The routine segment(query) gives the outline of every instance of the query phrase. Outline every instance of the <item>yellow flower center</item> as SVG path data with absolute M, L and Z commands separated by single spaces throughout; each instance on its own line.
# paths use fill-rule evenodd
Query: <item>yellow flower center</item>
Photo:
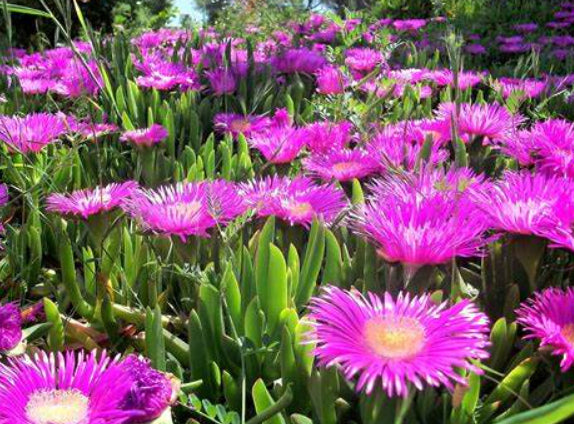
M 302 202 L 298 203 L 294 203 L 289 206 L 289 210 L 293 216 L 298 217 L 305 217 L 311 213 L 313 212 L 313 208 L 311 204 L 308 202 Z
M 340 162 L 333 165 L 333 170 L 336 172 L 347 172 L 352 171 L 360 167 L 359 163 L 348 161 L 345 162 Z
M 191 218 L 197 214 L 200 210 L 202 206 L 201 202 L 197 201 L 193 201 L 191 202 L 179 202 L 174 204 L 169 207 L 174 214 Z
M 230 127 L 232 131 L 237 133 L 241 133 L 245 132 L 249 130 L 251 126 L 251 124 L 248 120 L 244 119 L 239 119 L 231 122 Z
M 561 330 L 561 334 L 566 340 L 570 345 L 574 346 L 574 323 L 572 323 L 565 325 Z
M 26 406 L 26 416 L 33 424 L 82 424 L 86 422 L 89 414 L 89 399 L 79 391 L 74 389 L 70 390 L 42 390 L 34 392 L 30 397 Z
M 413 318 L 396 318 L 374 317 L 367 321 L 364 328 L 364 336 L 367 346 L 375 353 L 383 358 L 401 360 L 411 358 L 420 352 L 424 346 L 425 340 L 425 333 L 422 324 L 417 320 Z

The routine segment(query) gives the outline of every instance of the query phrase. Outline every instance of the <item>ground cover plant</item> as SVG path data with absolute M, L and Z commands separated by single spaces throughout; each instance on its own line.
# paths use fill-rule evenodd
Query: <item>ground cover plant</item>
M 487 1 L 435 2 L 424 17 L 408 16 L 408 8 L 384 17 L 382 3 L 359 12 L 309 13 L 278 22 L 246 9 L 245 22 L 143 31 L 139 35 L 103 34 L 93 29 L 76 1 L 25 7 L 2 2 L 6 36 L 0 69 L 0 424 L 265 423 L 269 424 L 350 423 L 558 423 L 574 417 L 574 227 L 574 36 L 574 3 L 510 1 L 485 11 Z M 38 49 L 13 46 L 15 14 L 26 14 L 56 26 L 60 44 Z M 67 30 L 67 19 L 82 27 L 82 36 L 74 39 Z

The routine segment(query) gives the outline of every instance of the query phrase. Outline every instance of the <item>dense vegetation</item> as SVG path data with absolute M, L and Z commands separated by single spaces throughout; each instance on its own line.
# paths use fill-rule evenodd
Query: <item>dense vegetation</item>
M 268 424 L 351 423 L 559 423 L 574 417 L 574 123 L 574 3 L 488 0 L 314 2 L 246 1 L 198 2 L 208 23 L 165 28 L 174 13 L 172 2 L 55 2 L 1 3 L 3 24 L 0 80 L 0 424 L 264 423 Z

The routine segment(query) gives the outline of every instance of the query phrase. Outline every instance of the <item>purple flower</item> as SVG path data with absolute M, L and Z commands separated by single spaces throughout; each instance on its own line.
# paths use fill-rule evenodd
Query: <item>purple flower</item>
M 305 143 L 304 131 L 293 127 L 271 127 L 265 132 L 253 134 L 248 140 L 251 147 L 257 149 L 270 163 L 279 164 L 288 163 L 295 159 L 303 147 Z
M 169 91 L 177 88 L 185 90 L 191 90 L 199 88 L 198 78 L 194 70 L 186 68 L 183 64 L 170 62 L 164 59 L 158 54 L 144 56 L 142 62 L 136 62 L 135 66 L 143 75 L 136 78 L 136 82 L 140 87 L 153 88 L 163 91 Z
M 471 195 L 476 206 L 483 214 L 491 228 L 515 234 L 545 236 L 548 226 L 554 222 L 558 209 L 562 209 L 568 202 L 574 189 L 573 183 L 569 179 L 554 177 L 549 177 L 542 174 L 532 174 L 527 171 L 517 172 L 507 171 L 502 179 L 482 190 L 472 190 Z M 574 218 L 573 210 L 570 210 L 571 218 Z
M 552 355 L 563 356 L 560 364 L 562 372 L 566 372 L 574 362 L 574 289 L 570 287 L 564 290 L 557 288 L 549 288 L 539 293 L 535 293 L 533 298 L 522 304 L 517 311 L 517 322 L 521 324 L 528 333 L 526 338 L 533 339 L 540 339 L 540 347 L 549 346 L 552 350 Z
M 130 420 L 130 423 L 145 423 L 150 422 L 157 418 L 173 404 L 175 403 L 178 392 L 178 388 L 162 373 L 151 368 L 150 361 L 144 358 L 133 355 L 130 355 L 119 364 L 125 370 L 133 382 L 129 391 L 122 402 L 122 409 L 140 411 L 142 415 L 134 419 Z
M 424 19 L 410 19 L 406 20 L 395 20 L 392 25 L 396 29 L 402 31 L 416 32 L 420 29 L 427 25 L 427 21 Z
M 522 100 L 526 98 L 535 98 L 540 96 L 547 87 L 547 82 L 533 79 L 501 78 L 495 82 L 495 88 L 501 91 L 504 98 L 508 98 L 514 93 L 521 92 L 519 98 Z
M 335 123 L 326 121 L 309 124 L 300 130 L 302 134 L 301 138 L 305 140 L 306 145 L 309 150 L 314 153 L 325 153 L 331 150 L 339 150 L 345 148 L 351 140 L 351 132 L 353 128 L 352 124 L 346 121 Z
M 247 183 L 241 186 L 241 193 L 249 207 L 254 208 L 258 216 L 263 217 L 273 215 L 293 225 L 298 224 L 308 228 L 314 219 L 318 219 L 328 225 L 334 222 L 347 206 L 347 200 L 343 191 L 332 185 L 316 185 L 310 178 L 300 177 L 293 179 L 275 176 L 273 177 Z
M 347 84 L 347 80 L 346 78 L 339 68 L 330 65 L 322 68 L 317 72 L 317 92 L 324 95 L 331 95 L 343 93 Z
M 419 175 L 399 174 L 375 184 L 372 195 L 366 204 L 362 205 L 353 217 L 353 225 L 356 231 L 374 242 L 381 257 L 390 263 L 399 262 L 404 265 L 408 275 L 412 275 L 420 266 L 444 264 L 456 257 L 467 257 L 480 256 L 488 240 L 484 235 L 488 225 L 482 214 L 465 193 L 468 183 L 466 174 L 447 174 L 437 171 L 425 171 Z
M 314 154 L 303 161 L 303 165 L 306 170 L 324 180 L 329 181 L 334 179 L 340 181 L 348 181 L 356 178 L 360 179 L 375 173 L 380 170 L 380 163 L 366 151 L 359 149 L 334 149 L 324 153 L 320 153 Z
M 454 103 L 443 103 L 438 107 L 437 117 L 443 120 L 449 126 L 454 119 L 459 136 L 466 142 L 472 142 L 475 137 L 483 137 L 483 144 L 500 141 L 515 131 L 518 126 L 523 123 L 524 119 L 521 115 L 513 115 L 505 108 L 496 104 L 475 104 L 463 103 L 458 106 L 459 111 Z
M 376 67 L 385 63 L 385 60 L 382 54 L 376 50 L 368 48 L 351 48 L 345 52 L 345 63 L 351 70 L 362 74 L 366 74 L 372 71 Z
M 222 68 L 218 68 L 211 71 L 206 71 L 205 75 L 209 82 L 211 87 L 212 92 L 217 96 L 221 96 L 225 94 L 230 94 L 234 93 L 237 88 L 237 80 L 236 76 L 233 71 L 228 69 Z
M 221 180 L 208 182 L 188 183 L 179 183 L 169 186 L 163 186 L 157 189 L 140 189 L 134 192 L 123 206 L 132 217 L 137 220 L 144 230 L 168 236 L 176 236 L 185 241 L 187 237 L 192 236 L 209 237 L 208 230 L 219 225 L 224 226 L 245 211 L 245 205 L 234 184 Z
M 302 73 L 313 74 L 315 73 L 326 64 L 326 59 L 318 52 L 304 48 L 299 48 L 295 49 L 289 49 L 275 56 L 271 59 L 271 63 L 276 71 L 282 73 Z
M 443 386 L 453 390 L 453 382 L 465 385 L 467 381 L 460 375 L 461 368 L 477 373 L 482 371 L 472 364 L 473 360 L 488 358 L 489 318 L 467 299 L 450 306 L 445 302 L 436 305 L 428 295 L 416 296 L 400 293 L 395 300 L 387 291 L 381 295 L 370 293 L 363 295 L 356 291 L 346 291 L 329 285 L 320 297 L 312 298 L 310 318 L 313 328 L 310 338 L 316 345 L 314 351 L 320 366 L 330 367 L 338 366 L 349 381 L 357 377 L 356 390 L 370 394 L 378 385 L 390 396 L 408 396 L 410 383 L 418 390 L 423 390 L 425 384 L 436 387 Z
M 152 124 L 149 128 L 132 130 L 124 132 L 120 138 L 121 141 L 130 142 L 137 146 L 150 147 L 156 144 L 158 144 L 165 140 L 169 135 L 168 131 L 162 125 L 156 124 Z
M 7 364 L 0 364 L 0 423 L 6 424 L 10 423 L 43 424 L 51 423 L 82 424 L 125 424 L 142 415 L 142 411 L 134 409 L 124 409 L 122 405 L 133 383 L 129 375 L 117 361 L 102 353 L 98 359 L 95 352 L 86 357 L 82 352 L 76 356 L 72 351 L 65 354 L 49 355 L 44 353 L 12 359 Z
M 233 113 L 218 113 L 214 119 L 214 127 L 217 132 L 225 134 L 231 134 L 235 139 L 239 134 L 243 134 L 247 138 L 256 133 L 261 133 L 267 130 L 270 126 L 272 122 L 268 117 L 249 115 L 246 116 Z
M 0 305 L 0 351 L 9 351 L 15 348 L 20 342 L 22 338 L 22 321 L 19 308 L 15 303 L 9 303 L 4 305 Z M 1 386 L 1 376 L 0 378 L 0 388 Z
M 109 211 L 121 205 L 134 191 L 139 185 L 134 181 L 128 181 L 123 183 L 113 183 L 106 186 L 75 191 L 70 194 L 65 194 L 55 193 L 48 196 L 47 203 L 47 210 L 67 215 L 75 215 L 86 219 L 93 215 Z
M 40 151 L 47 145 L 56 141 L 68 132 L 70 124 L 66 120 L 71 119 L 62 114 L 34 113 L 23 117 L 13 116 L 0 116 L 0 140 L 6 143 L 9 149 L 26 154 L 31 152 L 36 153 Z

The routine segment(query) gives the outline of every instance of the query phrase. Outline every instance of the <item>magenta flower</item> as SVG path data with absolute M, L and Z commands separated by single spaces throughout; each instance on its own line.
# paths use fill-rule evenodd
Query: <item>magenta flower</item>
M 152 124 L 149 128 L 132 130 L 124 132 L 120 138 L 121 141 L 128 142 L 132 143 L 137 146 L 150 147 L 156 144 L 158 144 L 165 140 L 169 135 L 168 131 L 162 125 L 156 124 Z
M 327 63 L 326 59 L 318 52 L 304 48 L 293 48 L 282 52 L 272 58 L 271 62 L 276 71 L 282 73 L 301 73 L 314 74 Z
M 340 181 L 348 181 L 356 178 L 360 179 L 373 174 L 380 170 L 380 165 L 378 161 L 365 151 L 360 149 L 334 149 L 324 153 L 320 153 L 314 154 L 303 161 L 303 165 L 306 170 L 324 180 L 329 181 L 334 179 Z
M 347 79 L 338 67 L 329 65 L 322 68 L 317 72 L 317 92 L 324 95 L 334 95 L 343 93 L 347 84 Z
M 325 153 L 331 150 L 339 150 L 345 148 L 351 140 L 351 132 L 354 126 L 349 122 L 345 121 L 337 123 L 326 121 L 312 123 L 300 129 L 302 133 L 301 138 L 303 138 L 308 149 L 314 153 Z
M 15 303 L 9 303 L 4 305 L 0 305 L 0 351 L 9 351 L 15 348 L 20 342 L 22 338 L 22 321 L 20 311 L 18 307 Z M 1 378 L 0 380 L 0 387 L 1 385 Z
M 194 70 L 190 69 L 179 63 L 173 63 L 166 60 L 159 54 L 145 55 L 142 62 L 136 62 L 135 67 L 144 74 L 136 78 L 136 82 L 140 87 L 153 88 L 163 91 L 169 91 L 178 88 L 184 90 L 195 89 L 199 88 L 199 83 L 198 78 Z
M 151 368 L 150 361 L 144 358 L 130 355 L 119 364 L 125 370 L 133 382 L 131 387 L 122 404 L 122 409 L 127 410 L 135 410 L 140 411 L 141 415 L 134 419 L 130 420 L 130 423 L 148 423 L 159 417 L 177 400 L 178 388 L 162 373 Z
M 6 184 L 0 183 L 0 207 L 5 206 L 9 201 L 9 195 L 8 188 Z
M 540 174 L 532 174 L 528 171 L 516 172 L 509 171 L 505 173 L 502 179 L 482 190 L 471 190 L 471 196 L 477 208 L 483 213 L 491 228 L 511 233 L 544 237 L 550 225 L 555 222 L 557 211 L 567 205 L 574 188 L 573 183 L 568 179 L 556 177 L 550 177 Z M 569 210 L 571 218 L 574 218 L 574 210 Z
M 420 29 L 427 25 L 427 21 L 424 19 L 409 19 L 405 20 L 395 20 L 392 24 L 395 29 L 401 31 L 417 32 Z
M 208 230 L 219 225 L 225 225 L 240 215 L 245 211 L 245 205 L 234 184 L 221 180 L 209 182 L 187 183 L 178 183 L 174 185 L 161 187 L 157 189 L 140 189 L 134 192 L 123 206 L 132 217 L 137 220 L 144 230 L 159 234 L 179 237 L 183 242 L 190 236 L 209 237 Z
M 110 123 L 81 122 L 76 122 L 72 130 L 81 136 L 86 139 L 97 139 L 102 137 L 108 134 L 118 131 L 117 125 Z
M 376 50 L 368 48 L 351 48 L 346 51 L 345 56 L 345 63 L 350 70 L 363 74 L 371 72 L 378 66 L 386 63 L 382 53 Z
M 538 169 L 544 173 L 551 175 L 564 176 L 571 178 L 574 177 L 574 124 L 568 121 L 556 119 L 549 119 L 551 120 L 536 123 L 530 133 L 533 153 L 535 152 L 536 159 L 535 163 Z
M 69 424 L 125 424 L 142 415 L 141 411 L 133 409 L 124 409 L 122 404 L 132 385 L 132 379 L 117 361 L 102 353 L 98 359 L 95 352 L 86 357 L 81 353 L 76 356 L 72 351 L 65 354 L 49 355 L 41 353 L 32 357 L 26 356 L 11 360 L 6 364 L 0 364 L 0 423 L 5 424 L 25 423 L 30 424 L 64 423 Z
M 443 143 L 442 137 L 439 133 L 429 129 L 423 129 L 416 124 L 412 126 L 405 122 L 405 128 L 401 133 L 400 125 L 385 127 L 382 131 L 375 135 L 373 139 L 368 142 L 366 149 L 372 157 L 379 162 L 382 169 L 392 169 L 401 168 L 413 171 L 419 161 L 424 144 L 425 137 L 431 137 L 434 141 L 432 145 L 428 163 L 435 164 L 448 159 L 449 153 L 441 147 Z
M 437 114 L 439 119 L 443 119 L 446 124 L 450 124 L 454 119 L 459 136 L 466 142 L 470 142 L 476 137 L 482 137 L 485 143 L 500 141 L 516 130 L 517 126 L 523 123 L 524 118 L 518 115 L 511 115 L 506 108 L 495 104 L 472 104 L 464 103 L 460 105 L 460 110 L 457 112 L 457 106 L 452 103 L 444 103 L 439 106 Z
M 116 208 L 124 203 L 129 196 L 130 196 L 139 185 L 134 181 L 128 181 L 123 183 L 113 183 L 106 186 L 75 191 L 70 194 L 65 194 L 55 193 L 48 196 L 47 201 L 47 210 L 67 215 L 78 216 L 86 219 L 93 215 L 109 211 Z
M 47 145 L 56 141 L 68 132 L 72 120 L 66 122 L 69 118 L 62 114 L 35 113 L 21 117 L 0 116 L 0 140 L 4 142 L 10 150 L 20 152 L 25 154 L 30 152 L 35 153 L 39 152 Z
M 522 304 L 517 311 L 517 322 L 521 324 L 527 332 L 526 338 L 539 339 L 541 347 L 548 346 L 552 348 L 553 355 L 562 356 L 560 364 L 563 372 L 567 371 L 574 362 L 574 288 L 569 287 L 565 290 L 554 288 L 549 288 L 539 293 L 535 293 L 533 298 Z
M 321 296 L 312 299 L 310 319 L 314 328 L 310 340 L 317 344 L 314 351 L 320 366 L 339 366 L 346 378 L 351 380 L 357 377 L 356 390 L 369 394 L 378 386 L 390 396 L 408 396 L 410 383 L 418 390 L 423 390 L 425 384 L 434 387 L 444 386 L 452 390 L 455 382 L 465 385 L 466 381 L 459 373 L 460 368 L 477 373 L 482 372 L 470 361 L 487 358 L 489 319 L 471 302 L 466 299 L 451 306 L 444 302 L 436 305 L 428 295 L 416 296 L 400 293 L 395 300 L 387 291 L 382 295 L 371 293 L 363 295 L 356 291 L 346 291 L 329 285 Z
M 523 100 L 527 98 L 537 98 L 544 92 L 547 87 L 547 82 L 533 79 L 502 78 L 499 78 L 494 84 L 497 89 L 501 91 L 503 97 L 506 98 L 510 97 L 513 93 L 519 94 L 519 98 Z
M 256 133 L 261 133 L 267 130 L 271 124 L 271 121 L 268 117 L 248 115 L 247 116 L 231 113 L 218 113 L 214 119 L 214 127 L 217 132 L 224 134 L 231 134 L 235 139 L 239 134 L 243 134 L 247 138 Z
M 304 131 L 293 127 L 271 127 L 265 132 L 253 134 L 248 140 L 251 147 L 256 149 L 264 156 L 266 160 L 274 164 L 279 164 L 288 163 L 295 159 L 303 147 L 305 142 Z
M 390 263 L 399 262 L 403 264 L 408 276 L 412 276 L 417 269 L 424 265 L 435 265 L 447 263 L 456 257 L 472 257 L 481 255 L 488 240 L 484 235 L 487 225 L 484 215 L 480 212 L 466 194 L 467 179 L 460 180 L 465 174 L 451 177 L 452 182 L 440 171 L 428 175 L 423 172 L 420 176 L 399 174 L 392 176 L 373 187 L 373 194 L 366 204 L 362 205 L 353 217 L 353 225 L 356 231 L 371 240 L 377 246 L 379 255 Z
M 293 225 L 298 224 L 308 228 L 316 217 L 328 225 L 334 222 L 347 206 L 348 202 L 343 191 L 332 185 L 316 185 L 310 178 L 298 177 L 292 180 L 286 177 L 275 177 L 246 183 L 241 186 L 241 193 L 249 207 L 254 209 L 259 217 L 263 217 L 273 215 Z
M 221 96 L 225 94 L 230 94 L 234 93 L 237 88 L 237 80 L 236 76 L 233 71 L 228 69 L 222 68 L 218 68 L 204 73 L 209 82 L 212 90 L 213 94 L 217 96 Z

